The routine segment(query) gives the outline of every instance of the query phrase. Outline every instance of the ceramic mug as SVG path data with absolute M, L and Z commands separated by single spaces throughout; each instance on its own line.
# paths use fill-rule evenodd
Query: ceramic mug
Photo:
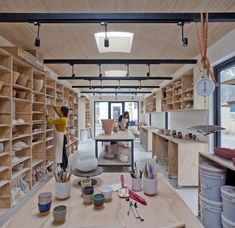
M 142 189 L 142 178 L 132 178 L 132 190 L 135 191 L 141 191 Z
M 149 179 L 144 177 L 143 180 L 143 190 L 146 195 L 153 195 L 157 194 L 157 178 L 151 179 Z
M 66 218 L 67 208 L 65 205 L 58 205 L 60 206 L 56 206 L 53 210 L 53 214 L 54 220 L 57 224 L 58 221 L 58 223 L 60 222 L 64 222 Z
M 69 182 L 60 182 L 62 183 L 56 182 L 55 185 L 55 195 L 57 199 L 65 199 L 70 197 L 71 187 L 71 183 Z
M 93 202 L 95 207 L 102 207 L 104 202 L 104 195 L 102 194 L 96 194 L 92 196 Z
M 112 188 L 108 186 L 104 186 L 103 188 L 102 186 L 100 190 L 101 194 L 105 195 L 104 196 L 104 201 L 106 202 L 111 201 L 112 197 L 113 188 L 112 190 Z
M 92 184 L 92 183 L 90 178 L 86 178 L 84 179 L 83 179 L 80 181 L 81 185 L 81 193 L 83 196 L 83 191 L 84 187 L 89 186 L 93 185 Z

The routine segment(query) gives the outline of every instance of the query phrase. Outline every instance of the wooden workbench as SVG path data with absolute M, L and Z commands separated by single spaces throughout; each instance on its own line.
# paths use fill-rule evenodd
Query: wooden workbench
M 198 158 L 199 152 L 208 152 L 208 143 L 202 141 L 196 140 L 179 139 L 172 136 L 168 136 L 157 132 L 153 132 L 152 152 L 153 156 L 156 155 L 157 159 L 161 158 L 163 149 L 167 146 L 168 160 L 168 173 L 169 177 L 177 176 L 177 183 L 178 187 L 185 186 L 198 186 L 198 166 L 199 162 Z
M 93 205 L 85 206 L 83 203 L 83 199 L 80 195 L 80 188 L 78 185 L 78 178 L 72 176 L 72 182 L 71 197 L 68 199 L 63 201 L 59 201 L 53 198 L 52 208 L 60 204 L 67 205 L 68 209 L 66 222 L 58 227 L 81 228 L 92 228 L 106 228 L 104 227 L 113 228 L 125 227 L 128 228 L 133 227 L 138 228 L 181 227 L 174 225 L 183 223 L 190 228 L 200 228 L 202 225 L 171 186 L 163 175 L 159 172 L 158 179 L 158 195 L 151 197 L 145 196 L 142 191 L 139 194 L 146 199 L 148 205 L 144 206 L 138 203 L 138 210 L 144 219 L 144 223 L 134 217 L 132 211 L 128 217 L 127 213 L 129 204 L 125 199 L 120 199 L 117 192 L 113 193 L 113 197 L 111 202 L 105 203 L 103 208 L 98 210 L 93 208 Z M 52 210 L 49 215 L 40 215 L 38 211 L 37 200 L 37 195 L 35 195 L 6 223 L 3 226 L 3 228 L 28 227 L 33 227 L 34 228 L 43 227 L 47 228 L 57 226 L 53 222 Z M 99 192 L 100 186 L 118 183 L 120 178 L 120 173 L 104 173 L 99 176 L 99 180 L 95 192 Z M 52 191 L 54 195 L 54 179 L 53 179 L 42 188 L 40 192 Z M 130 188 L 130 175 L 125 173 L 125 182 Z
M 130 130 L 125 130 L 123 131 L 118 131 L 117 133 L 113 133 L 110 135 L 100 134 L 98 135 L 94 138 L 95 142 L 95 155 L 98 160 L 98 165 L 101 166 L 122 166 L 120 167 L 129 166 L 127 167 L 131 166 L 133 170 L 134 164 L 134 137 Z M 98 147 L 99 149 L 98 144 L 100 142 L 123 142 L 121 141 L 130 142 L 130 144 L 131 144 L 129 149 L 127 148 L 129 150 L 130 156 L 130 161 L 126 163 L 121 162 L 117 159 L 104 159 L 103 156 L 104 152 L 101 153 L 99 157 L 98 154 L 99 156 Z
M 158 131 L 159 129 L 159 128 L 151 126 L 140 126 L 140 142 L 144 147 L 147 151 L 152 151 L 152 132 L 154 131 Z

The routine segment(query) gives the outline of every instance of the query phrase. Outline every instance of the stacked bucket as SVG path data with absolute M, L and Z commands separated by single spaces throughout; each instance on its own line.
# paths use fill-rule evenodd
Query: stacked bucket
M 199 165 L 200 173 L 200 183 L 201 183 L 199 196 L 200 200 L 201 216 L 201 221 L 205 228 L 235 228 L 235 187 L 225 185 L 226 179 L 226 169 L 214 163 L 203 163 Z

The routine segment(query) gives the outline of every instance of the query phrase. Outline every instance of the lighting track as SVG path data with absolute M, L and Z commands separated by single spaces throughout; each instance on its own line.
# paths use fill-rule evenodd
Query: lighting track
M 96 94 L 94 93 L 99 94 L 139 94 L 137 93 L 141 94 L 145 94 L 152 93 L 151 91 L 100 91 L 91 90 L 87 91 L 81 91 L 81 93 L 89 93 Z
M 133 77 L 134 76 L 130 77 L 100 77 L 86 76 L 84 77 L 80 76 L 76 77 L 66 76 L 60 76 L 59 75 L 58 80 L 97 80 L 101 81 L 106 80 L 118 80 L 122 81 L 129 80 L 161 80 L 172 80 L 172 77 L 165 76 L 151 77 L 145 77 L 147 76 L 141 77 L 137 77 L 139 76 Z
M 142 89 L 147 88 L 151 89 L 156 88 L 160 88 L 160 86 L 141 86 L 142 87 L 140 88 L 140 86 L 119 86 L 120 85 L 116 86 L 92 86 L 94 85 L 85 86 L 87 85 L 83 86 L 73 85 L 72 88 L 90 89 L 107 89 L 112 88 L 116 89 Z

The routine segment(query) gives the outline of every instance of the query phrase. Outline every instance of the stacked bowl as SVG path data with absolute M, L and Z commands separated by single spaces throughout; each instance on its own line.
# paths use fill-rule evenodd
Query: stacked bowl
M 42 192 L 44 193 L 40 193 L 38 196 L 38 206 L 39 210 L 41 213 L 48 212 L 50 211 L 52 200 L 52 193 L 50 192 Z

